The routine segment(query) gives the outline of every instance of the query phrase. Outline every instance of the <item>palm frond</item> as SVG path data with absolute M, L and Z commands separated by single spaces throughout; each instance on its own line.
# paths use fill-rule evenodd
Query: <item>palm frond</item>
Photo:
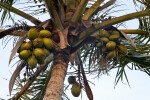
M 6 19 L 11 19 L 13 21 L 12 15 L 11 15 L 10 11 L 0 6 L 0 11 L 2 14 L 0 21 L 2 26 L 4 22 Z M 5 3 L 11 6 L 18 0 L 1 0 L 1 2 Z
M 20 23 L 22 24 L 15 23 L 10 29 L 10 27 L 6 29 L 3 30 L 5 31 L 1 31 L 0 34 L 0 39 L 8 35 L 14 35 L 15 37 L 15 35 L 18 36 L 16 35 L 21 36 L 24 34 L 20 33 L 21 30 L 21 32 L 23 31 L 27 31 L 32 27 L 30 26 L 29 26 L 25 23 Z M 13 33 L 14 31 L 14 34 Z
M 139 30 L 145 31 L 149 33 L 149 34 L 141 35 L 136 36 L 139 38 L 137 38 L 139 42 L 145 43 L 145 44 L 149 42 L 150 41 L 150 17 L 148 16 L 143 17 L 139 18 Z
M 139 35 L 137 35 L 136 39 L 138 39 L 136 40 L 140 42 L 138 43 L 144 43 L 145 45 L 150 41 L 150 16 L 146 16 L 138 18 L 139 24 L 139 28 L 137 29 L 148 32 L 149 34 Z M 138 10 L 149 9 L 150 8 L 150 4 L 149 0 L 133 0 L 134 4 L 139 7 Z M 140 4 L 141 5 L 138 4 L 139 2 Z
M 40 74 L 37 78 L 34 83 L 34 86 L 31 87 L 32 90 L 36 89 L 34 90 L 37 92 L 36 95 L 35 94 L 33 98 L 31 99 L 35 100 L 39 99 L 37 100 L 43 100 L 47 85 L 51 77 L 52 66 L 47 70 L 46 71 L 46 72 L 42 74 Z
M 21 78 L 17 77 L 16 82 L 15 80 L 15 84 L 16 88 L 12 90 L 15 92 L 16 92 L 14 96 L 11 98 L 14 98 L 26 100 L 27 98 L 28 96 L 28 98 L 37 100 L 36 98 L 41 98 L 39 99 L 38 100 L 42 100 L 43 96 L 44 96 L 46 87 L 48 82 L 49 82 L 51 72 L 51 68 L 52 64 L 51 63 L 50 67 L 47 68 L 47 64 L 42 65 L 40 68 L 39 67 L 35 73 L 30 71 L 31 72 L 25 73 L 24 74 L 26 75 L 22 75 L 25 77 Z M 43 73 L 41 73 L 39 72 L 43 71 Z M 45 71 L 43 70 L 46 69 Z M 49 63 L 48 61 L 47 63 Z M 23 99 L 24 98 L 26 99 Z
M 148 0 L 133 0 L 134 4 L 137 6 L 141 6 L 143 9 L 143 7 L 149 9 L 150 7 L 150 1 Z M 141 5 L 138 5 L 139 2 Z

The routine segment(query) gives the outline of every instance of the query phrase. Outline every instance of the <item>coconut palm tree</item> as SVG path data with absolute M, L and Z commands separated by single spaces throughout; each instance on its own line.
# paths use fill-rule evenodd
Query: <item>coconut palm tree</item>
M 15 23 L 16 22 L 12 16 L 12 12 L 20 16 L 33 23 L 34 25 L 29 25 L 22 21 L 21 24 L 15 24 L 10 28 L 2 29 L 0 33 L 0 39 L 1 39 L 7 36 L 11 36 L 14 37 L 14 43 L 15 45 L 12 51 L 9 62 L 14 58 L 19 56 L 21 59 L 20 49 L 24 42 L 28 42 L 31 29 L 36 29 L 38 34 L 42 30 L 46 30 L 50 31 L 51 35 L 50 39 L 51 39 L 53 47 L 49 50 L 50 52 L 49 56 L 44 58 L 44 61 L 41 65 L 40 63 L 35 65 L 35 58 L 31 62 L 30 58 L 25 60 L 19 59 L 16 64 L 17 66 L 10 80 L 9 87 L 10 95 L 13 89 L 17 92 L 11 99 L 18 100 L 18 99 L 53 100 L 67 99 L 68 98 L 64 91 L 68 87 L 64 83 L 65 75 L 69 75 L 74 78 L 68 78 L 68 80 L 72 86 L 72 94 L 77 97 L 80 93 L 80 89 L 84 89 L 89 99 L 89 100 L 93 100 L 92 90 L 89 85 L 89 80 L 87 80 L 86 75 L 94 73 L 97 76 L 108 72 L 113 69 L 118 69 L 115 81 L 116 85 L 121 78 L 121 81 L 124 75 L 129 84 L 125 70 L 125 66 L 132 70 L 137 69 L 142 71 L 150 75 L 150 57 L 149 52 L 150 48 L 149 39 L 149 31 L 150 9 L 149 11 L 150 3 L 148 0 L 133 0 L 136 6 L 138 6 L 137 2 L 142 4 L 139 6 L 143 9 L 134 13 L 123 15 L 119 17 L 112 17 L 109 13 L 112 9 L 119 5 L 115 4 L 117 0 L 110 0 L 106 2 L 106 0 L 30 0 L 26 1 L 8 0 L 0 0 L 0 10 L 2 14 L 1 19 L 1 25 L 8 19 L 12 19 Z M 116 27 L 125 21 L 131 20 L 132 19 L 138 19 L 140 24 L 138 29 L 134 30 L 120 30 Z M 34 18 L 40 14 L 48 13 L 50 18 L 44 21 Z M 17 3 L 23 3 L 24 7 L 22 8 L 23 10 L 13 6 L 13 5 Z M 74 72 L 67 72 L 68 66 L 70 63 Z M 30 51 L 33 52 L 32 56 L 37 54 L 34 53 L 35 47 L 32 46 Z M 130 37 L 126 34 L 135 34 Z M 128 66 L 130 64 L 134 65 L 132 67 Z M 26 12 L 31 10 L 30 14 Z M 16 88 L 12 89 L 15 84 Z M 34 40 L 29 40 L 33 43 Z M 32 66 L 37 68 L 31 68 Z

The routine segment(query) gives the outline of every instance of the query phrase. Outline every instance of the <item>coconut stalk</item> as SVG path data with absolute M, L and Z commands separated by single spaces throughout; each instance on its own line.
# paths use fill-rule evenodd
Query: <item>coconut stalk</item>
M 64 85 L 64 81 L 67 71 L 68 64 L 69 60 L 68 61 L 69 55 L 68 50 L 66 49 L 64 49 L 60 51 L 55 50 L 54 55 L 54 65 L 52 71 L 51 78 L 47 86 L 47 87 L 44 98 L 43 100 L 61 100 L 61 99 L 63 92 Z

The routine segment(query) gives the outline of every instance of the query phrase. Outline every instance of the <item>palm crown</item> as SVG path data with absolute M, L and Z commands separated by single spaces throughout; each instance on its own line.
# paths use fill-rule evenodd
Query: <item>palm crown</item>
M 64 91 L 62 90 L 68 87 L 63 84 L 63 82 L 66 75 L 75 76 L 76 80 L 72 83 L 69 83 L 73 86 L 72 93 L 74 96 L 78 96 L 75 90 L 75 84 L 79 84 L 80 89 L 84 88 L 89 100 L 93 100 L 93 95 L 87 79 L 86 74 L 96 73 L 97 76 L 108 72 L 113 69 L 118 69 L 115 81 L 115 86 L 119 80 L 123 78 L 123 74 L 129 84 L 129 82 L 125 70 L 125 66 L 132 70 L 137 69 L 142 71 L 150 75 L 150 56 L 149 31 L 150 31 L 149 27 L 150 13 L 149 9 L 150 3 L 148 0 L 133 0 L 136 6 L 139 7 L 138 3 L 142 4 L 140 11 L 118 17 L 112 17 L 109 13 L 114 7 L 118 6 L 116 3 L 117 0 L 111 0 L 107 2 L 103 0 L 30 0 L 26 2 L 22 2 L 31 5 L 23 8 L 33 11 L 34 16 L 41 14 L 49 13 L 50 18 L 43 22 L 29 14 L 12 6 L 19 1 L 15 0 L 2 0 L 0 3 L 0 7 L 2 15 L 1 18 L 1 23 L 2 25 L 6 19 L 11 19 L 15 22 L 12 17 L 12 12 L 19 15 L 24 18 L 28 20 L 34 24 L 34 26 L 31 26 L 23 22 L 20 24 L 16 24 L 10 28 L 5 30 L 1 30 L 0 34 L 0 38 L 3 38 L 8 35 L 12 35 L 14 37 L 22 37 L 15 41 L 16 45 L 13 49 L 9 63 L 14 57 L 14 55 L 19 55 L 20 59 L 17 63 L 17 66 L 10 80 L 9 89 L 11 94 L 14 85 L 18 86 L 14 90 L 18 92 L 11 98 L 16 99 L 22 98 L 25 99 L 45 99 L 55 98 L 55 100 L 59 98 L 68 98 Z M 125 21 L 130 20 L 136 18 L 139 22 L 139 28 L 136 30 L 120 30 L 116 26 Z M 67 73 L 67 69 L 69 62 L 70 62 L 75 71 Z M 29 42 L 33 45 L 27 49 L 19 49 L 23 48 L 23 44 Z M 42 54 L 41 48 L 47 49 L 48 56 Z M 20 72 L 23 72 L 23 78 L 19 78 Z M 38 43 L 41 40 L 34 40 L 38 38 L 42 39 L 42 44 Z M 49 35 L 47 32 L 42 33 L 43 29 L 51 33 Z M 33 33 L 29 33 L 33 29 L 35 29 Z M 58 87 L 59 93 L 55 87 L 59 85 Z M 132 34 L 130 37 L 126 34 Z M 130 64 L 134 65 L 131 67 L 128 65 Z M 33 38 L 34 33 L 37 33 L 37 37 L 35 34 Z M 25 53 L 26 56 L 22 55 Z M 56 94 L 55 96 L 52 94 Z M 48 93 L 50 96 L 49 98 Z

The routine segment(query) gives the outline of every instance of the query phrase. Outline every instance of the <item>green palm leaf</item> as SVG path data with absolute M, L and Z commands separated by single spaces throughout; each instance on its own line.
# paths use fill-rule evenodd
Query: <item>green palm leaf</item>
M 3 24 L 6 19 L 11 19 L 13 22 L 13 19 L 11 15 L 10 11 L 0 6 L 0 12 L 2 13 L 1 20 L 0 18 L 1 26 Z M 1 0 L 1 2 L 5 3 L 11 6 L 18 0 Z

